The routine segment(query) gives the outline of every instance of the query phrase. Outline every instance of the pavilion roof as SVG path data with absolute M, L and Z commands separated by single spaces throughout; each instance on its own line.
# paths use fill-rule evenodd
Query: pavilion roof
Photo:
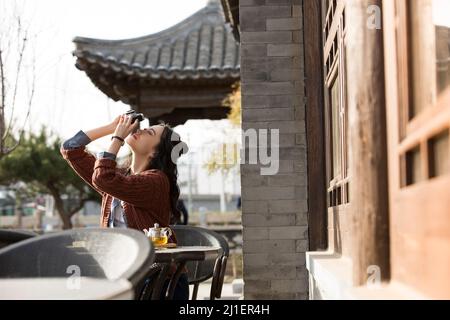
M 220 79 L 239 79 L 240 66 L 239 55 L 239 46 L 234 38 L 231 28 L 226 23 L 219 1 L 211 0 L 207 6 L 178 24 L 160 32 L 137 38 L 121 40 L 106 40 L 78 37 L 73 40 L 76 46 L 73 55 L 77 57 L 76 65 L 78 69 L 86 71 L 93 81 L 92 70 L 97 74 L 103 70 L 105 74 L 156 80 L 161 79 L 207 79 L 211 78 Z

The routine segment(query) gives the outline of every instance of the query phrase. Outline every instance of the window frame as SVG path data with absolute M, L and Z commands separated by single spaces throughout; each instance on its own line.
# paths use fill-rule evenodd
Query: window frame
M 448 250 L 450 243 L 450 174 L 434 177 L 430 176 L 429 160 L 429 141 L 445 131 L 450 132 L 450 88 L 439 97 L 434 105 L 424 106 L 423 111 L 411 119 L 409 115 L 411 94 L 411 76 L 412 57 L 409 43 L 414 35 L 409 32 L 408 24 L 411 19 L 408 8 L 409 0 L 383 1 L 384 30 L 386 74 L 386 102 L 388 133 L 389 189 L 390 219 L 391 274 L 393 281 L 403 283 L 433 298 L 449 297 L 450 289 L 445 285 L 449 280 L 448 272 L 450 257 Z M 407 183 L 406 153 L 420 147 L 420 169 L 423 179 L 415 183 Z
M 349 192 L 350 177 L 349 176 L 347 130 L 347 102 L 346 51 L 345 2 L 341 0 L 329 1 L 329 6 L 323 12 L 323 31 L 324 43 L 323 47 L 324 59 L 324 78 L 325 106 L 325 130 L 326 158 L 327 206 L 329 209 L 347 205 L 350 201 Z M 339 93 L 338 112 L 339 134 L 338 138 L 339 142 L 339 150 L 336 154 L 333 149 L 333 134 L 332 99 L 331 91 L 336 80 L 339 80 Z M 334 160 L 337 155 L 340 158 L 338 162 L 340 166 L 338 175 L 334 176 Z
M 395 0 L 396 10 L 398 19 L 397 40 L 398 51 L 397 56 L 397 62 L 399 66 L 398 78 L 397 80 L 399 87 L 399 108 L 398 112 L 399 116 L 398 130 L 399 134 L 400 169 L 400 187 L 407 187 L 411 185 L 407 183 L 406 154 L 418 148 L 420 149 L 421 176 L 422 178 L 420 182 L 432 179 L 429 164 L 430 158 L 429 141 L 446 131 L 450 132 L 450 126 L 445 118 L 436 116 L 448 112 L 449 107 L 447 103 L 450 92 L 450 86 L 442 93 L 438 96 L 435 105 L 424 105 L 419 113 L 411 117 L 411 108 L 413 96 L 411 83 L 414 81 L 411 70 L 414 66 L 413 56 L 411 50 L 411 41 L 410 36 L 416 36 L 411 33 L 410 24 L 413 17 L 407 16 L 411 13 L 410 4 L 407 0 Z

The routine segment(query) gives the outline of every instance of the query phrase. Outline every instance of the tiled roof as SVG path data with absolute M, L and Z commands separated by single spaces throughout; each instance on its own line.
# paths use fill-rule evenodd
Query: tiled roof
M 155 79 L 163 78 L 167 79 L 230 78 L 239 78 L 240 65 L 239 56 L 239 47 L 234 38 L 230 27 L 226 24 L 220 4 L 217 0 L 211 0 L 206 7 L 174 26 L 158 33 L 138 38 L 122 40 L 105 40 L 77 37 L 73 40 L 76 45 L 76 49 L 72 54 L 77 57 L 76 67 L 86 71 L 94 64 L 96 68 L 109 69 L 114 73 L 123 73 L 124 75 Z

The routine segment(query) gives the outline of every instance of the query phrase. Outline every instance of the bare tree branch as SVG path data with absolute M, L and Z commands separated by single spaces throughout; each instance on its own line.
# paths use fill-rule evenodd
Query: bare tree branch
M 1 49 L 1 41 L 0 44 L 0 85 L 1 89 L 0 94 L 0 136 L 3 136 L 4 128 L 5 128 L 4 117 L 4 110 L 6 101 L 5 96 L 6 98 L 5 87 L 5 76 L 3 60 L 3 52 Z M 0 138 L 0 152 L 1 154 L 4 148 L 4 140 Z
M 12 124 L 12 120 L 16 103 L 17 93 L 19 86 L 18 81 L 19 83 L 19 78 L 22 67 L 23 58 L 26 47 L 27 41 L 27 31 L 25 31 L 23 41 L 21 47 L 20 45 L 19 53 L 19 57 L 16 69 L 16 75 L 13 93 L 11 105 L 11 113 L 8 125 L 8 127 L 4 136 L 3 135 L 3 140 L 7 139 L 9 135 L 11 128 Z M 18 36 L 19 38 L 20 36 L 21 26 L 21 21 L 19 16 L 18 18 L 18 29 L 19 27 Z M 20 37 L 19 39 L 19 43 L 20 41 Z
M 22 128 L 20 131 L 19 138 L 17 145 L 19 145 L 22 141 L 25 131 L 25 127 L 28 120 L 30 116 L 32 105 L 35 93 L 36 81 L 36 53 L 34 50 L 33 54 L 32 65 L 32 75 L 31 86 L 30 91 L 28 97 L 28 106 L 27 113 L 24 120 Z
M 23 11 L 15 1 L 9 9 L 9 18 L 3 18 L 8 15 L 8 10 L 4 8 L 1 21 L 0 30 L 0 95 L 0 158 L 14 151 L 22 141 L 27 123 L 29 119 L 34 100 L 36 84 L 36 52 L 33 50 L 30 63 L 31 69 L 27 66 L 30 48 L 29 30 L 31 22 L 24 23 Z M 15 129 L 14 119 L 16 106 L 19 102 L 24 94 L 18 92 L 25 89 L 27 93 L 26 103 L 27 111 L 21 127 L 18 127 L 18 137 L 12 134 L 13 129 Z M 8 56 L 14 52 L 14 61 L 7 61 Z M 6 112 L 9 112 L 9 122 L 6 118 Z M 8 72 L 13 72 L 12 76 L 8 78 Z M 16 23 L 7 23 L 11 19 Z M 22 86 L 22 81 L 26 81 L 26 85 Z M 12 83 L 7 80 L 14 79 Z M 11 95 L 7 94 L 11 90 Z

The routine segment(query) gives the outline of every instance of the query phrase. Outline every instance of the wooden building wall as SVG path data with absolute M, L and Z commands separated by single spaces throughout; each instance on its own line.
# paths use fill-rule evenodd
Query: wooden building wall
M 323 160 L 326 168 L 325 184 L 327 191 L 325 196 L 309 191 L 310 206 L 322 196 L 322 202 L 327 204 L 328 217 L 322 224 L 322 232 L 328 226 L 327 250 L 308 252 L 306 261 L 310 276 L 310 298 L 317 299 L 335 298 L 393 298 L 397 299 L 417 297 L 446 298 L 450 297 L 450 163 L 449 127 L 450 123 L 450 26 L 436 25 L 434 7 L 444 3 L 431 0 L 416 1 L 398 0 L 392 1 L 339 0 L 335 1 L 322 1 L 321 34 L 310 25 L 316 20 L 317 7 L 305 0 L 305 36 L 310 42 L 305 44 L 306 74 L 306 92 L 320 92 L 318 76 L 314 77 L 313 66 L 319 72 L 317 64 L 312 62 L 317 49 L 314 38 L 322 44 L 323 100 L 307 101 L 307 134 L 323 133 L 325 155 L 319 160 L 310 157 L 318 150 L 313 138 L 308 137 L 309 163 L 315 161 L 312 170 Z M 312 227 L 310 243 L 323 241 L 323 234 Z M 311 106 L 322 105 L 323 111 L 314 111 L 308 115 Z M 310 218 L 317 213 L 309 211 Z M 378 285 L 374 291 L 370 284 Z M 446 10 L 438 8 L 442 15 Z

